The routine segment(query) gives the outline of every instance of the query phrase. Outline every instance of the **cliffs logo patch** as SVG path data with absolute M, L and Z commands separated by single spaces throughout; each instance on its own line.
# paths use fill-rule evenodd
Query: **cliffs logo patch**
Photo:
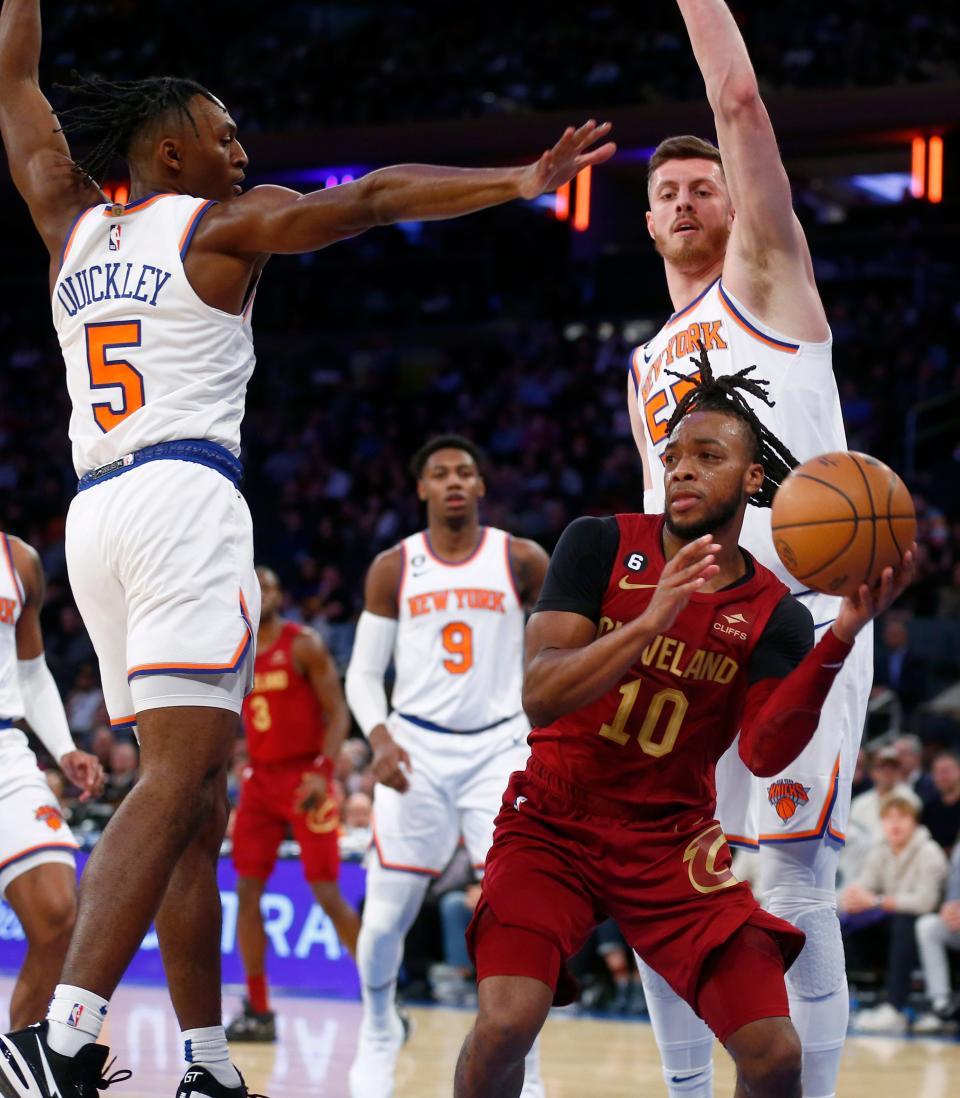
M 808 793 L 810 788 L 790 779 L 785 779 L 774 782 L 769 786 L 767 791 L 769 803 L 774 807 L 782 821 L 786 822 L 793 817 L 798 809 L 803 807 L 809 803 Z
M 38 821 L 45 822 L 49 828 L 55 831 L 61 829 L 64 825 L 63 817 L 59 810 L 49 805 L 43 805 L 36 810 L 35 817 Z
M 748 617 L 741 611 L 737 610 L 732 613 L 721 612 L 712 625 L 713 630 L 736 639 L 745 641 L 748 636 L 748 630 L 753 621 L 752 616 Z

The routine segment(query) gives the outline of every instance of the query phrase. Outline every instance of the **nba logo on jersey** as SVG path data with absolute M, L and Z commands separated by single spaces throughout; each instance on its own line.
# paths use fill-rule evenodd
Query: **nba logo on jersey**
M 116 252 L 120 250 L 120 246 L 122 230 L 121 224 L 112 224 L 109 228 L 109 251 Z
M 80 1018 L 84 1010 L 83 1004 L 74 1003 L 70 1011 L 67 1021 L 67 1025 L 74 1028 L 78 1027 Z

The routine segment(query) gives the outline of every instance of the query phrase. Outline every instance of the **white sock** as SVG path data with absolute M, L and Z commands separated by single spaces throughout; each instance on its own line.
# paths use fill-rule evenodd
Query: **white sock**
M 182 1031 L 181 1035 L 184 1045 L 184 1057 L 187 1063 L 201 1066 L 207 1069 L 220 1084 L 229 1087 L 238 1087 L 241 1083 L 240 1075 L 230 1060 L 224 1027 L 222 1025 Z
M 85 1045 L 96 1042 L 108 1010 L 108 1000 L 81 988 L 70 985 L 58 984 L 47 1012 L 48 1028 L 48 1044 L 53 1051 L 66 1056 L 75 1056 Z

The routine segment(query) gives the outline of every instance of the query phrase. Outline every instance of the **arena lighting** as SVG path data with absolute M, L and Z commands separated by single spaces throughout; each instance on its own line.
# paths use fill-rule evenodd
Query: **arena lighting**
M 569 208 L 571 184 L 568 182 L 558 188 L 555 195 L 555 215 L 557 220 L 563 221 L 568 219 L 569 215 Z
M 926 140 L 922 137 L 914 137 L 912 143 L 911 168 L 911 195 L 915 198 L 922 198 L 925 192 L 926 178 Z
M 124 181 L 109 181 L 101 187 L 104 194 L 109 200 L 112 203 L 123 205 L 128 203 L 130 191 L 129 184 Z
M 575 203 L 572 225 L 575 231 L 582 232 L 586 231 L 590 223 L 590 208 L 592 168 L 589 164 L 577 175 Z
M 927 198 L 932 203 L 938 203 L 942 201 L 943 193 L 943 139 L 938 136 L 932 136 L 929 141 L 929 154 Z

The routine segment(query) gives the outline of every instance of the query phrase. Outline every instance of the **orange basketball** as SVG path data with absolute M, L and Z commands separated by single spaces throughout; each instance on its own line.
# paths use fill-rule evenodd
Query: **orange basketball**
M 795 803 L 785 796 L 778 801 L 776 806 L 776 810 L 781 819 L 785 820 L 790 818 L 795 814 L 796 808 Z
M 876 585 L 884 568 L 901 566 L 903 555 L 915 539 L 916 521 L 911 495 L 900 478 L 889 467 L 869 455 L 853 452 L 826 453 L 795 468 L 778 489 L 772 506 L 772 529 L 775 548 L 787 571 L 806 587 L 834 595 L 854 594 L 861 584 Z

